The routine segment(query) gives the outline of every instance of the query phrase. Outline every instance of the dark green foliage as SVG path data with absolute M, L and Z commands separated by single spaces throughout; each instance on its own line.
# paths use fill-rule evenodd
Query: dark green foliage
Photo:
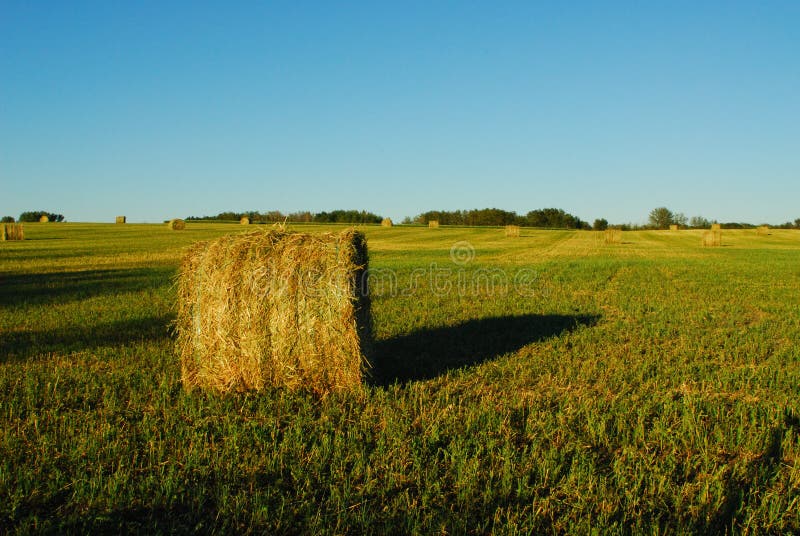
M 414 218 L 414 222 L 425 225 L 430 221 L 439 221 L 440 225 L 483 226 L 495 226 L 516 225 L 532 227 L 564 229 L 588 229 L 589 225 L 578 218 L 560 209 L 550 208 L 530 211 L 524 216 L 520 216 L 516 212 L 493 208 L 449 211 L 430 211 L 420 214 Z
M 350 223 L 373 224 L 379 224 L 383 220 L 382 216 L 377 215 L 366 211 L 350 210 L 336 210 L 329 212 L 322 212 L 318 213 L 313 216 L 313 221 L 317 223 Z
M 596 231 L 604 231 L 608 228 L 609 224 L 607 220 L 603 218 L 599 218 L 601 219 L 595 219 L 593 225 L 592 224 L 592 229 Z
M 64 216 L 60 214 L 50 213 L 46 211 L 28 211 L 22 213 L 19 218 L 19 222 L 27 222 L 25 223 L 39 222 L 42 216 L 47 216 L 50 222 L 60 222 L 64 221 Z
M 222 212 L 215 216 L 190 216 L 185 219 L 189 221 L 206 221 L 239 222 L 242 217 L 248 217 L 251 223 L 281 223 L 285 222 L 296 223 L 308 223 L 312 222 L 323 223 L 356 223 L 363 224 L 380 223 L 383 217 L 366 211 L 348 210 L 335 210 L 330 212 L 322 212 L 314 214 L 307 211 L 301 211 L 285 214 L 279 211 L 270 211 L 262 213 L 257 211 L 237 212 Z
M 14 217 L 10 216 L 5 216 L 0 219 L 0 223 L 15 223 L 15 221 Z
M 667 207 L 659 207 L 652 210 L 649 215 L 649 223 L 653 228 L 660 229 L 668 229 L 670 225 L 674 223 L 674 215 Z

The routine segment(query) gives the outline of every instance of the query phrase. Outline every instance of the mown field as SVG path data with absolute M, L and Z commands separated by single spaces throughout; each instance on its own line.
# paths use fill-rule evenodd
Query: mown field
M 234 532 L 339 534 L 594 533 L 799 533 L 800 524 L 800 231 L 724 231 L 722 248 L 701 248 L 699 231 L 646 231 L 625 233 L 622 244 L 605 245 L 594 232 L 523 230 L 521 238 L 505 238 L 501 229 L 366 228 L 373 272 L 373 313 L 377 340 L 370 380 L 362 391 L 325 397 L 280 390 L 223 397 L 182 391 L 170 326 L 175 316 L 174 274 L 184 248 L 196 240 L 244 230 L 238 225 L 192 224 L 178 233 L 160 225 L 30 224 L 24 242 L 0 242 L 0 533 Z

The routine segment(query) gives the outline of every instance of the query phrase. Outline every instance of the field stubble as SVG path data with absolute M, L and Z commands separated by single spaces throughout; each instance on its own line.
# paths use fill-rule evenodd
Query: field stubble
M 184 393 L 169 327 L 175 316 L 174 272 L 184 248 L 194 241 L 241 230 L 234 226 L 189 223 L 184 233 L 172 233 L 162 225 L 26 225 L 26 242 L 3 242 L 0 252 L 0 522 L 4 532 L 212 531 L 449 533 L 522 532 L 800 532 L 800 362 L 795 342 L 800 338 L 800 233 L 772 229 L 768 238 L 727 230 L 722 248 L 702 249 L 697 233 L 625 232 L 621 244 L 605 245 L 585 231 L 528 231 L 509 241 L 496 229 L 367 228 L 371 267 L 394 273 L 400 283 L 440 268 L 439 288 L 422 281 L 373 296 L 376 341 L 372 378 L 363 390 L 321 398 L 279 389 L 224 397 Z M 497 268 L 510 275 L 529 270 L 531 294 L 490 284 L 459 293 L 463 281 Z

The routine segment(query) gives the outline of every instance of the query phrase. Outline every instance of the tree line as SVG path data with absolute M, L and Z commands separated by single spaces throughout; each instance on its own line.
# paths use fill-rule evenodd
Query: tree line
M 516 225 L 530 227 L 578 229 L 591 229 L 590 225 L 579 218 L 566 212 L 562 209 L 552 208 L 533 210 L 524 215 L 520 215 L 515 212 L 494 208 L 447 211 L 435 210 L 422 213 L 413 218 L 407 218 L 403 223 L 427 224 L 431 221 L 437 221 L 442 225 L 485 226 L 493 226 Z
M 251 211 L 241 212 L 222 212 L 214 216 L 190 216 L 185 219 L 189 221 L 240 221 L 243 217 L 247 217 L 251 223 L 280 223 L 284 222 L 299 223 L 336 223 L 361 224 L 380 223 L 384 219 L 379 215 L 367 211 L 349 210 L 337 210 L 314 213 L 307 211 L 284 213 L 280 211 L 274 210 L 266 212 Z

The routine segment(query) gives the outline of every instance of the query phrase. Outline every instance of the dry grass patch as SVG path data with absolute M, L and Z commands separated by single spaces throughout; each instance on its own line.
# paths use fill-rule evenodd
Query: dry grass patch
M 253 390 L 274 386 L 308 390 L 323 395 L 334 390 L 354 388 L 361 385 L 372 335 L 369 301 L 364 275 L 367 268 L 367 244 L 363 234 L 354 230 L 316 235 L 275 230 L 228 236 L 195 244 L 185 255 L 179 273 L 178 286 L 177 351 L 181 358 L 183 383 L 188 390 L 197 387 L 223 392 Z

